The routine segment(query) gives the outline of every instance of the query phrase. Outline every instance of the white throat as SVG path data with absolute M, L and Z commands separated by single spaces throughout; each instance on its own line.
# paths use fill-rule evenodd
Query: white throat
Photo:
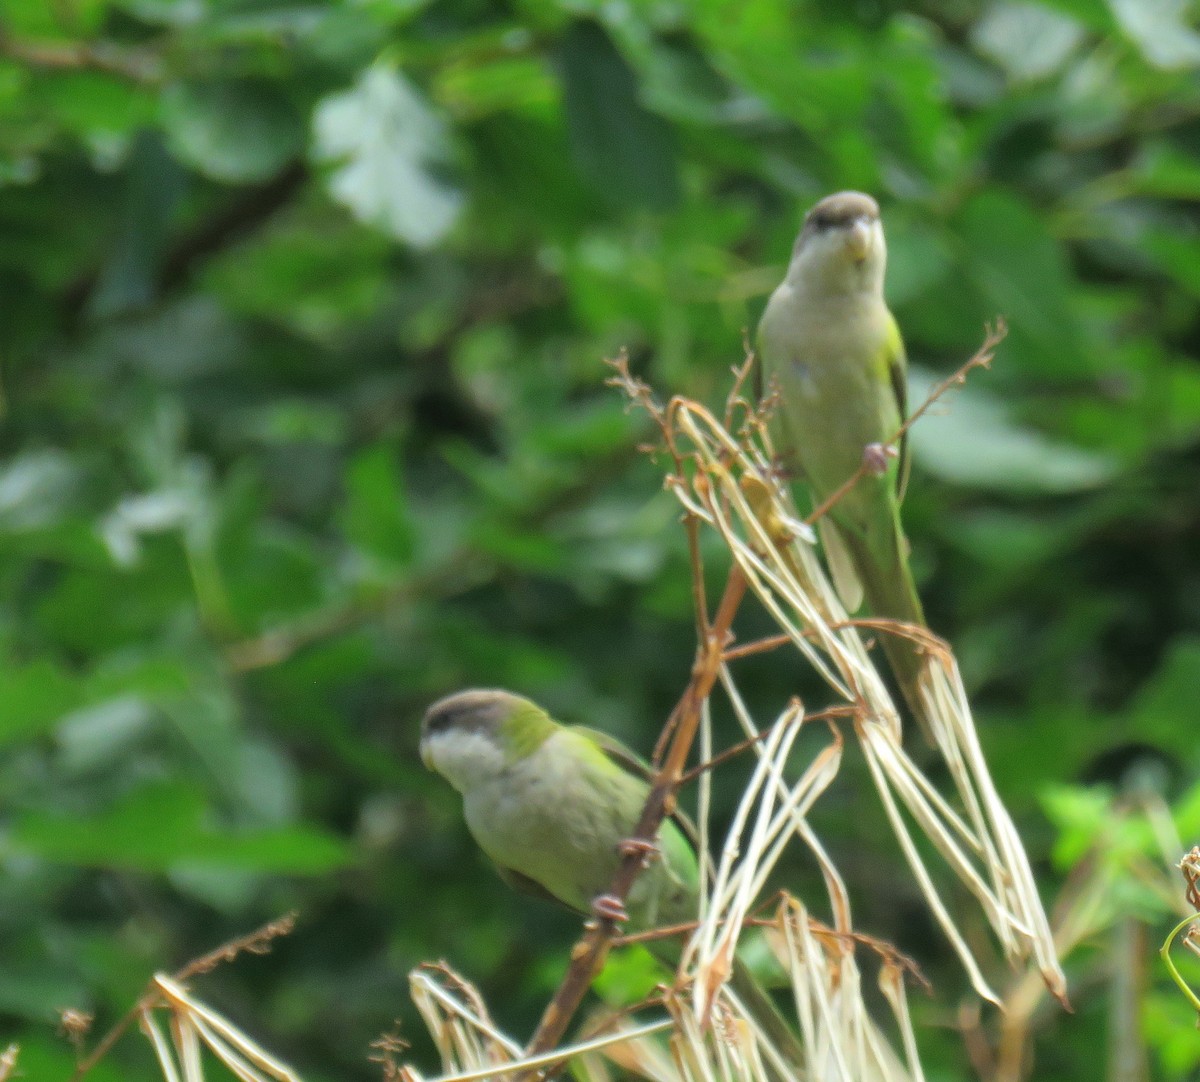
M 856 260 L 849 255 L 846 248 L 852 241 L 845 230 L 829 230 L 806 237 L 793 253 L 785 279 L 794 292 L 815 297 L 859 293 L 882 295 L 886 256 L 886 245 L 881 224 L 876 220 L 870 224 L 864 258 Z M 861 243 L 860 238 L 853 238 L 853 243 Z
M 491 781 L 504 771 L 509 764 L 504 751 L 491 736 L 481 732 L 458 729 L 440 731 L 429 734 L 422 742 L 421 753 L 426 764 L 441 774 L 461 793 Z

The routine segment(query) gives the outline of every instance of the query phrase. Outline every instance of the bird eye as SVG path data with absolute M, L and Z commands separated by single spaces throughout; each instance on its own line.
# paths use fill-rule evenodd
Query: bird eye
M 458 711 L 449 708 L 435 709 L 428 712 L 423 719 L 422 730 L 427 735 L 442 731 L 452 726 Z

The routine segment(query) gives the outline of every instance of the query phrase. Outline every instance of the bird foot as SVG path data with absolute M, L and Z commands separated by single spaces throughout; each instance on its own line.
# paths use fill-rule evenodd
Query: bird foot
M 620 924 L 629 921 L 629 915 L 623 902 L 613 894 L 604 894 L 595 898 L 592 903 L 592 910 L 597 918 Z
M 867 472 L 876 476 L 881 476 L 887 472 L 889 460 L 898 456 L 898 450 L 893 446 L 876 442 L 864 446 L 862 462 Z
M 642 860 L 643 866 L 648 866 L 653 859 L 661 855 L 661 851 L 658 845 L 654 842 L 639 838 L 627 838 L 618 843 L 617 852 L 623 858 L 633 856 L 639 856 Z

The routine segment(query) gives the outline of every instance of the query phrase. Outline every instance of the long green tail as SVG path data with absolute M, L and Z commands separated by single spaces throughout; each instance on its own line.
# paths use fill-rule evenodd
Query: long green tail
M 779 1052 L 797 1072 L 792 1077 L 798 1077 L 804 1062 L 803 1048 L 794 1030 L 787 1023 L 771 997 L 741 960 L 735 959 L 729 982 L 733 990 Z
M 892 514 L 867 536 L 845 528 L 838 531 L 856 566 L 870 615 L 925 627 L 926 621 L 907 559 L 907 545 L 899 520 L 898 509 L 892 508 Z M 936 747 L 931 722 L 927 715 L 918 690 L 921 677 L 928 663 L 928 655 L 911 639 L 893 632 L 881 631 L 877 635 L 903 696 L 929 744 Z
M 793 1028 L 786 1021 L 770 995 L 741 959 L 735 957 L 729 980 L 729 985 L 778 1051 L 793 1069 L 791 1073 L 782 1074 L 768 1065 L 770 1076 L 778 1082 L 790 1082 L 801 1077 L 804 1060 L 803 1047 Z M 670 939 L 651 942 L 648 949 L 673 970 L 678 964 L 680 948 L 679 940 Z

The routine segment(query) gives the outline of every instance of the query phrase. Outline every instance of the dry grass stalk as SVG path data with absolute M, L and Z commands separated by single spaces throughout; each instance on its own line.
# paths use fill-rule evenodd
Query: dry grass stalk
M 640 1042 L 671 1029 L 671 1022 L 666 1020 L 615 1030 L 540 1055 L 524 1056 L 521 1046 L 502 1033 L 492 1021 L 478 992 L 445 964 L 422 966 L 410 974 L 411 993 L 442 1058 L 446 1076 L 461 1082 L 487 1078 L 510 1078 L 520 1073 L 555 1067 L 574 1057 L 589 1057 L 615 1046 L 624 1046 L 612 1058 L 632 1065 L 645 1055 L 645 1048 L 638 1052 Z M 400 1077 L 410 1082 L 421 1082 L 422 1076 L 411 1066 L 401 1068 Z
M 298 1077 L 229 1022 L 190 996 L 181 982 L 192 975 L 206 973 L 244 953 L 266 954 L 273 940 L 294 930 L 296 914 L 290 913 L 195 959 L 170 977 L 157 973 L 132 1008 L 100 1039 L 90 1053 L 82 1056 L 82 1038 L 91 1021 L 83 1027 L 81 1013 L 68 1009 L 61 1013 L 62 1026 L 79 1030 L 73 1039 L 80 1058 L 70 1082 L 78 1082 L 107 1054 L 135 1020 L 151 1044 L 166 1082 L 199 1082 L 204 1078 L 199 1053 L 201 1043 L 205 1044 L 244 1082 L 265 1082 L 269 1077 L 284 1082 L 297 1082 Z M 153 1013 L 162 1008 L 170 1012 L 171 1042 L 167 1041 Z
M 1148 928 L 1128 909 L 1131 883 L 1159 902 L 1166 911 L 1186 915 L 1190 908 L 1180 896 L 1173 866 L 1181 845 L 1169 809 L 1158 794 L 1142 793 L 1133 798 L 1117 796 L 1107 810 L 1112 828 L 1097 835 L 1087 852 L 1074 861 L 1066 882 L 1058 893 L 1050 918 L 1056 952 L 1065 959 L 1101 941 L 1110 944 L 1098 959 L 1082 960 L 1078 983 L 1106 982 L 1109 986 L 1111 1059 L 1124 1061 L 1118 1070 L 1110 1065 L 1111 1077 L 1134 1078 L 1145 1076 L 1142 1066 L 1130 1066 L 1146 1052 L 1138 1016 L 1144 993 L 1139 985 L 1146 979 L 1146 953 L 1140 943 Z M 1031 1075 L 1030 1047 L 1038 1029 L 1048 1022 L 1047 989 L 1035 970 L 1013 976 L 1003 992 L 1000 1011 L 991 1026 L 985 1026 L 977 1004 L 964 1004 L 959 1010 L 959 1025 L 977 1076 L 988 1082 L 1023 1082 Z M 1128 844 L 1127 826 L 1133 822 L 1143 823 L 1155 846 L 1150 853 Z M 1165 951 L 1186 920 L 1168 936 Z M 1193 850 L 1194 857 L 1200 870 L 1200 850 Z
M 740 933 L 759 904 L 770 871 L 793 838 L 810 849 L 824 875 L 834 928 L 822 931 L 796 899 L 785 899 L 768 940 L 789 976 L 806 1054 L 805 1077 L 826 1079 L 921 1079 L 922 1074 L 904 992 L 903 965 L 885 950 L 879 978 L 900 1032 L 903 1055 L 897 1054 L 865 1012 L 849 902 L 841 879 L 808 821 L 808 812 L 838 774 L 844 743 L 839 731 L 798 771 L 786 765 L 800 725 L 811 722 L 796 701 L 764 732 L 755 725 L 738 692 L 733 668 L 737 658 L 789 642 L 823 677 L 843 706 L 826 713 L 848 715 L 892 828 L 923 894 L 980 995 L 998 1001 L 917 846 L 918 831 L 931 841 L 947 866 L 976 898 L 1004 954 L 1015 964 L 1032 955 L 1046 988 L 1065 1001 L 1065 982 L 1026 855 L 990 778 L 950 648 L 926 629 L 847 617 L 818 557 L 814 535 L 775 476 L 762 411 L 738 398 L 749 364 L 740 370 L 723 424 L 698 403 L 678 398 L 663 410 L 619 362 L 617 384 L 657 420 L 675 469 L 666 482 L 686 511 L 701 646 L 692 682 L 659 741 L 655 762 L 679 760 L 680 717 L 697 727 L 703 759 L 715 757 L 708 720 L 708 695 L 719 680 L 759 761 L 719 853 L 674 988 L 665 998 L 675 1024 L 673 1075 L 648 1051 L 635 1056 L 650 1078 L 766 1078 L 783 1060 L 725 984 Z M 953 786 L 949 794 L 939 791 L 901 747 L 901 718 L 873 661 L 863 632 L 913 636 L 928 652 L 922 691 Z M 755 594 L 783 632 L 777 639 L 728 650 L 713 664 L 714 628 L 723 640 L 745 589 Z M 708 619 L 698 527 L 717 531 L 733 559 L 733 569 L 715 619 Z M 578 947 L 565 986 L 578 997 L 600 955 L 593 929 L 584 965 Z M 538 1052 L 562 1030 L 579 1000 L 559 992 L 565 1007 L 539 1030 Z M 935 392 L 935 397 L 989 358 L 997 338 L 991 335 L 982 350 Z M 684 775 L 663 768 L 650 801 L 665 802 Z M 700 773 L 702 842 L 707 843 L 708 774 Z M 629 1050 L 647 1038 L 626 1036 L 622 1054 L 630 1070 Z M 746 418 L 737 436 L 730 431 L 739 412 Z M 446 1066 L 463 1062 L 459 1052 Z
M 206 1048 L 241 1082 L 299 1082 L 299 1077 L 286 1065 L 262 1048 L 228 1020 L 190 995 L 182 985 L 166 975 L 157 974 L 151 982 L 161 998 L 159 1003 L 145 1006 L 140 1010 L 139 1027 L 151 1044 L 166 1082 L 204 1082 L 202 1049 Z M 163 1033 L 155 1012 L 166 1009 L 168 1016 L 170 1040 Z
M 671 488 L 690 515 L 719 533 L 750 587 L 794 647 L 824 678 L 836 696 L 854 709 L 856 733 L 896 837 L 931 909 L 981 995 L 996 1002 L 998 998 L 985 979 L 982 965 L 959 931 L 916 844 L 913 826 L 931 840 L 949 867 L 978 900 L 1006 956 L 1015 963 L 1032 954 L 1046 984 L 1057 997 L 1065 1000 L 1065 983 L 1027 857 L 987 770 L 955 662 L 947 646 L 926 630 L 848 618 L 818 558 L 810 535 L 799 531 L 782 545 L 776 525 L 799 520 L 789 494 L 770 470 L 771 450 L 760 420 L 752 414 L 739 440 L 702 406 L 685 399 L 675 399 L 665 413 L 678 443 L 688 443 L 690 470 L 673 478 Z M 901 747 L 900 717 L 863 641 L 864 624 L 874 631 L 909 634 L 925 646 L 928 653 L 923 690 L 940 751 L 955 785 L 951 799 L 939 792 Z

